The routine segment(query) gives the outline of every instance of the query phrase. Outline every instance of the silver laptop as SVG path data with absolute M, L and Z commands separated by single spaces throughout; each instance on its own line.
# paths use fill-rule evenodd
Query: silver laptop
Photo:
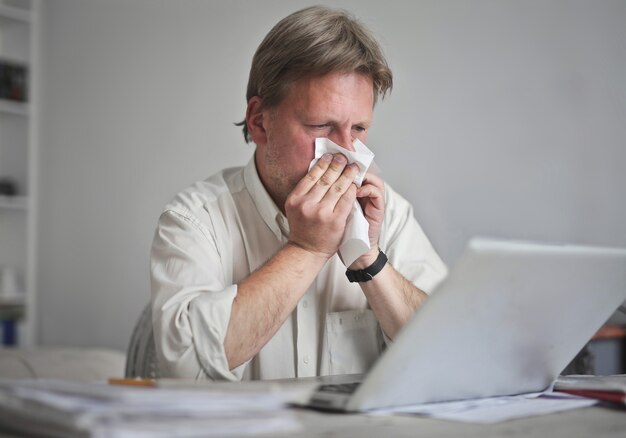
M 626 298 L 626 249 L 618 249 L 473 239 L 468 245 L 463 255 L 448 276 L 407 324 L 361 382 L 322 385 L 313 393 L 309 405 L 316 408 L 349 411 L 362 411 L 413 404 L 535 392 L 546 389 Z

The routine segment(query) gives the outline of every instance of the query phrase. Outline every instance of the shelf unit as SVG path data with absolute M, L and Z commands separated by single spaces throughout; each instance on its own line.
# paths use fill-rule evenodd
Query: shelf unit
M 0 114 L 28 117 L 29 115 L 29 105 L 25 103 L 13 102 L 5 100 L 0 100 Z
M 0 4 L 0 18 L 8 20 L 19 21 L 27 24 L 31 22 L 30 6 L 29 2 L 24 2 L 15 1 L 11 2 L 3 2 L 3 4 Z
M 16 279 L 18 291 L 5 296 L 0 280 L 0 317 L 4 333 L 0 334 L 0 339 L 6 339 L 7 319 L 15 323 L 13 328 L 17 335 L 16 346 L 29 347 L 36 345 L 37 316 L 36 305 L 36 239 L 37 225 L 36 221 L 38 136 L 37 123 L 37 106 L 39 19 L 40 0 L 0 0 L 0 62 L 26 67 L 26 102 L 0 98 L 0 179 L 8 179 L 17 186 L 17 196 L 0 196 L 0 278 L 5 270 L 9 270 Z
M 28 206 L 28 197 L 24 196 L 0 196 L 0 210 L 27 210 Z

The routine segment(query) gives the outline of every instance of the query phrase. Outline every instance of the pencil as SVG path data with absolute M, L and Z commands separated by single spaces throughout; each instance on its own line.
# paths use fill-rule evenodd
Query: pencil
M 157 382 L 153 379 L 131 378 L 109 378 L 108 383 L 112 385 L 140 386 L 143 387 L 155 387 Z

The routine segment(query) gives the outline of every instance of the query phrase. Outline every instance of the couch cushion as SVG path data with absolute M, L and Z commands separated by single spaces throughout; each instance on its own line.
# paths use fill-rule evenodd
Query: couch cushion
M 125 356 L 123 352 L 111 349 L 59 348 L 45 347 L 47 348 L 23 349 L 0 349 L 0 377 L 25 378 L 54 378 L 84 381 L 92 381 L 105 380 L 110 377 L 119 377 L 124 376 Z
M 35 377 L 27 362 L 22 359 L 21 357 L 3 354 L 4 350 L 0 350 L 0 377 L 5 378 L 31 378 Z

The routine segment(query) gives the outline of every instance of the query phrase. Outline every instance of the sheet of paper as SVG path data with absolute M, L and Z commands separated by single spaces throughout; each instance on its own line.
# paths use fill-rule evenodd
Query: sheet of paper
M 370 249 L 369 236 L 369 225 L 359 204 L 356 200 L 352 211 L 348 219 L 344 236 L 339 249 L 339 256 L 346 267 L 350 266 L 358 257 L 362 255 Z M 350 151 L 338 145 L 326 138 L 316 138 L 315 143 L 315 156 L 309 166 L 309 170 L 315 165 L 321 156 L 327 153 L 341 153 L 345 155 L 349 163 L 356 163 L 359 168 L 359 172 L 355 180 L 356 185 L 360 187 L 367 171 L 373 161 L 374 155 L 360 140 L 356 139 L 353 144 L 355 151 Z
M 595 405 L 596 401 L 564 394 L 550 393 L 532 393 L 519 395 L 446 402 L 417 405 L 372 412 L 371 415 L 421 415 L 446 420 L 486 424 L 495 423 L 513 419 L 546 414 Z

